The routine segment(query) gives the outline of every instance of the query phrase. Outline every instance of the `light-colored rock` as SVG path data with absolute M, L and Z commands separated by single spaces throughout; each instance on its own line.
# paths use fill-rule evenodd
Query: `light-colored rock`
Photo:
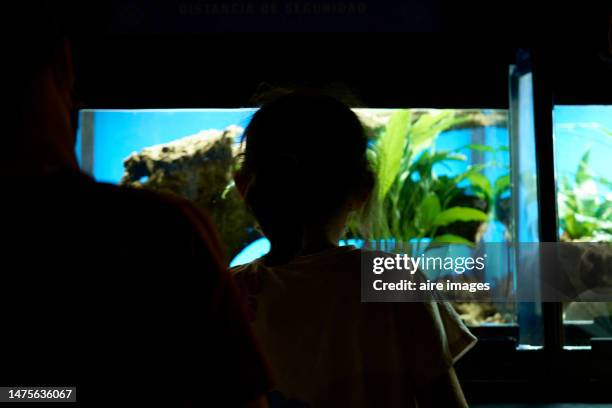
M 232 182 L 236 163 L 235 159 L 240 149 L 236 142 L 244 130 L 236 126 L 231 126 L 223 130 L 206 130 L 168 143 L 147 147 L 137 153 L 132 153 L 124 162 L 125 172 L 120 184 L 140 188 L 145 188 L 164 193 L 174 194 L 189 200 L 208 213 L 216 225 L 227 250 L 228 261 L 247 244 L 259 236 L 255 228 L 255 222 L 248 212 Z

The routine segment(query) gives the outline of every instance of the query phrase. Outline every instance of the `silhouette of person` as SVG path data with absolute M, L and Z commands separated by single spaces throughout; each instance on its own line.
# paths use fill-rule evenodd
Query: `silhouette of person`
M 79 172 L 74 153 L 75 123 L 74 78 L 70 46 L 53 16 L 53 6 L 42 2 L 15 4 L 5 15 L 18 21 L 14 33 L 18 40 L 3 52 L 12 69 L 4 96 L 12 103 L 4 116 L 8 129 L 2 166 L 3 210 L 2 234 L 3 288 L 0 304 L 6 321 L 1 340 L 3 355 L 0 371 L 0 386 L 76 386 L 77 401 L 85 405 L 145 405 L 230 407 L 235 406 L 265 406 L 263 396 L 269 387 L 268 370 L 239 305 L 231 277 L 227 273 L 216 233 L 206 216 L 188 202 L 173 197 L 99 183 Z
M 374 186 L 374 176 L 367 159 L 367 138 L 358 117 L 345 105 L 332 97 L 301 91 L 280 96 L 264 105 L 255 113 L 244 134 L 246 143 L 243 164 L 235 178 L 238 187 L 271 245 L 268 255 L 233 270 L 255 331 L 277 380 L 276 390 L 287 397 L 318 407 L 404 407 L 423 406 L 462 407 L 467 405 L 452 365 L 477 341 L 448 303 L 361 303 L 361 270 L 362 250 L 353 246 L 337 246 L 350 213 L 364 206 Z

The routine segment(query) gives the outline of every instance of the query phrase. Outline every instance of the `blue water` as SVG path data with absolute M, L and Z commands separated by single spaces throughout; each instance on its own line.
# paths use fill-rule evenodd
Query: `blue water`
M 190 109 L 188 110 L 96 110 L 94 114 L 94 158 L 93 175 L 95 179 L 101 182 L 118 183 L 123 175 L 123 161 L 133 152 L 138 152 L 145 147 L 168 142 L 187 136 L 195 134 L 202 130 L 215 129 L 221 130 L 231 125 L 246 126 L 255 109 Z M 77 155 L 80 159 L 81 133 L 80 128 L 77 135 Z
M 483 129 L 484 133 L 483 138 L 479 143 L 495 149 L 495 152 L 480 152 L 482 162 L 492 164 L 491 166 L 484 169 L 483 173 L 493 185 L 498 178 L 508 174 L 510 165 L 510 157 L 508 152 L 502 149 L 509 147 L 509 136 L 507 128 L 497 127 L 487 127 Z M 462 129 L 445 132 L 440 135 L 436 141 L 435 147 L 438 151 L 445 150 L 455 150 L 474 142 L 472 139 L 472 131 L 469 129 Z M 466 155 L 467 161 L 463 162 L 451 161 L 444 163 L 438 163 L 434 165 L 434 171 L 439 177 L 444 175 L 451 176 L 466 171 L 469 164 L 474 161 L 474 152 L 470 149 L 462 149 L 461 152 Z M 499 221 L 491 219 L 486 231 L 482 239 L 486 242 L 504 242 L 504 234 L 506 227 Z M 465 180 L 458 185 L 465 188 L 469 182 Z

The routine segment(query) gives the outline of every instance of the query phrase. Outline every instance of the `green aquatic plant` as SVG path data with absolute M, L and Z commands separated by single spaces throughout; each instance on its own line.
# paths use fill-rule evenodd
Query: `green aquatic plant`
M 466 162 L 465 150 L 496 151 L 490 146 L 471 144 L 454 150 L 436 151 L 434 142 L 442 132 L 459 128 L 466 128 L 498 123 L 504 119 L 499 117 L 489 118 L 478 112 L 453 110 L 427 111 L 405 109 L 393 113 L 368 152 L 377 177 L 377 188 L 367 209 L 349 224 L 349 235 L 378 239 L 394 239 L 404 242 L 414 239 L 430 238 L 438 242 L 472 244 L 477 239 L 471 234 L 459 234 L 454 232 L 452 226 L 462 223 L 485 223 L 489 218 L 489 210 L 498 190 L 504 186 L 496 184 L 495 189 L 481 172 L 492 163 L 469 165 L 465 171 L 454 176 L 437 176 L 433 169 L 434 165 L 455 161 Z M 469 187 L 459 187 L 460 182 Z M 467 202 L 471 205 L 458 204 Z M 505 183 L 506 178 L 499 183 Z M 480 200 L 480 205 L 474 204 Z
M 582 156 L 572 183 L 567 175 L 561 179 L 558 188 L 558 207 L 560 226 L 562 231 L 561 240 L 566 241 L 581 241 L 608 242 L 612 241 L 612 193 L 602 194 L 599 190 L 598 185 L 612 188 L 612 182 L 606 178 L 595 175 L 589 166 L 590 148 Z

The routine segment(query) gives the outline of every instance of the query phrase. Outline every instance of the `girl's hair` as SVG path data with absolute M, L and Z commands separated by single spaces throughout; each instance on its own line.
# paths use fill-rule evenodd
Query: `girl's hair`
M 349 107 L 329 96 L 302 92 L 293 92 L 279 97 L 263 105 L 253 116 L 242 137 L 246 144 L 244 158 L 240 172 L 251 181 L 245 192 L 245 199 L 264 232 L 274 246 L 282 246 L 284 251 L 294 255 L 301 249 L 304 224 L 325 221 L 338 214 L 353 196 L 360 193 L 369 193 L 373 185 L 373 174 L 369 167 L 366 155 L 368 141 L 361 122 Z

